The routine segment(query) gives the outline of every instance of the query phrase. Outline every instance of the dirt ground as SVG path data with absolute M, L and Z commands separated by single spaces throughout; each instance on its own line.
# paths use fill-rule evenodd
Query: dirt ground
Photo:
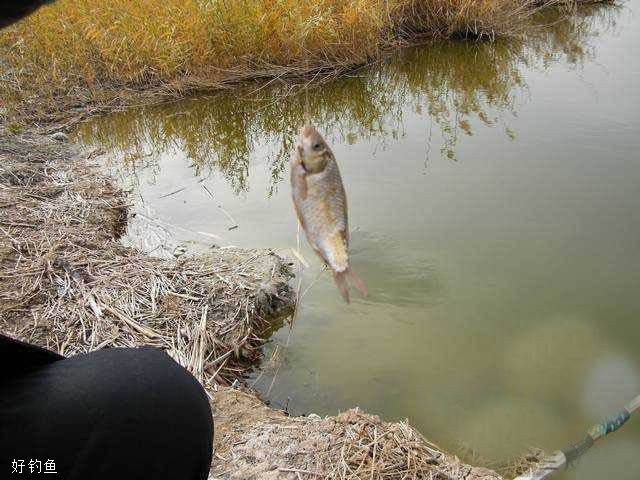
M 289 282 L 292 276 L 289 262 L 270 250 L 215 249 L 206 254 L 186 255 L 176 259 L 158 259 L 122 245 L 118 240 L 126 230 L 128 215 L 127 196 L 95 165 L 96 152 L 82 152 L 62 136 L 54 137 L 32 133 L 12 134 L 0 129 L 0 330 L 4 333 L 69 355 L 114 346 L 154 345 L 164 349 L 202 382 L 211 397 L 216 427 L 212 479 L 427 479 L 486 480 L 503 478 L 488 469 L 470 467 L 426 440 L 407 423 L 388 423 L 356 409 L 322 419 L 318 416 L 292 417 L 271 408 L 241 384 L 242 375 L 259 362 L 265 337 L 292 309 L 296 299 Z

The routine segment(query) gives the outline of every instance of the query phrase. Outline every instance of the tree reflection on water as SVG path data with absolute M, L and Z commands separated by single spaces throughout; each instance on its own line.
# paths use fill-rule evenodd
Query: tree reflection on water
M 457 162 L 456 148 L 461 137 L 473 135 L 479 127 L 503 127 L 506 136 L 513 138 L 518 134 L 509 128 L 505 117 L 516 114 L 519 101 L 526 99 L 527 86 L 523 76 L 524 70 L 544 70 L 561 61 L 577 69 L 594 54 L 591 40 L 606 30 L 615 26 L 616 9 L 595 6 L 581 9 L 568 17 L 558 11 L 548 11 L 535 16 L 527 33 L 520 38 L 503 41 L 474 43 L 449 41 L 406 50 L 378 64 L 338 79 L 327 79 L 313 84 L 277 81 L 264 85 L 252 85 L 200 98 L 159 106 L 134 109 L 90 122 L 79 129 L 79 140 L 87 144 L 98 144 L 122 158 L 125 173 L 133 173 L 142 168 L 158 170 L 158 158 L 174 149 L 182 151 L 192 164 L 195 176 L 205 176 L 219 171 L 237 193 L 248 190 L 249 162 L 255 156 L 258 143 L 266 145 L 271 177 L 268 195 L 273 194 L 284 175 L 297 130 L 304 121 L 307 109 L 313 123 L 326 132 L 338 132 L 339 140 L 352 144 L 364 140 L 374 140 L 383 144 L 404 136 L 403 118 L 408 110 L 425 118 L 425 161 L 429 160 L 434 135 L 442 135 L 438 142 L 441 157 Z

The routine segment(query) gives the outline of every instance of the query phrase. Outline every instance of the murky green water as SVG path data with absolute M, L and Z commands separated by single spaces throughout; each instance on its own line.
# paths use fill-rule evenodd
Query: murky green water
M 640 87 L 640 64 L 634 49 L 640 44 L 639 2 L 635 0 L 621 8 L 598 8 L 562 23 L 552 14 L 538 19 L 540 26 L 523 41 L 493 44 L 451 43 L 408 51 L 374 67 L 302 93 L 300 87 L 280 83 L 111 116 L 84 126 L 78 137 L 110 151 L 111 165 L 134 190 L 139 220 L 131 226 L 132 240 L 142 237 L 145 249 L 169 255 L 178 242 L 288 249 L 296 246 L 296 226 L 287 179 L 288 155 L 307 102 L 314 121 L 327 134 L 342 169 L 350 205 L 352 264 L 370 286 L 371 297 L 346 305 L 303 240 L 302 253 L 312 265 L 303 272 L 304 301 L 291 338 L 287 327 L 276 333 L 265 351 L 269 357 L 278 345 L 278 355 L 250 380 L 274 402 L 296 413 L 332 414 L 357 404 L 388 419 L 409 418 L 426 436 L 458 454 L 467 454 L 465 445 L 486 461 L 511 459 L 531 446 L 559 449 L 581 438 L 588 425 L 613 412 L 640 391 Z M 640 419 L 636 419 L 588 455 L 565 479 L 640 479 Z

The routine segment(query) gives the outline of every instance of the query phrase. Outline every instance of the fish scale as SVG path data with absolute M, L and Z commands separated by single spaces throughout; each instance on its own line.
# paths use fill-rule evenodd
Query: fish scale
M 348 276 L 358 289 L 366 297 L 367 291 L 365 284 L 349 267 L 348 249 L 349 239 L 346 194 L 335 157 L 326 143 L 314 127 L 307 125 L 301 129 L 299 141 L 292 159 L 291 174 L 292 195 L 297 216 L 311 246 L 333 271 L 335 281 L 344 299 L 349 302 L 349 294 L 346 280 Z
M 346 197 L 339 171 L 335 158 L 331 158 L 324 171 L 306 176 L 307 187 L 306 198 L 302 199 L 302 195 L 296 195 L 294 190 L 294 200 L 297 196 L 301 219 L 311 246 L 320 252 L 331 268 L 337 271 L 345 271 L 348 267 L 348 259 L 347 255 L 348 243 L 348 229 Z

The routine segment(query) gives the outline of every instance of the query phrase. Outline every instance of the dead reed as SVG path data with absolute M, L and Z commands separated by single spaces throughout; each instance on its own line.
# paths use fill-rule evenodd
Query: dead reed
M 356 408 L 337 415 L 323 418 L 313 414 L 302 417 L 290 417 L 267 407 L 250 392 L 222 387 L 213 398 L 214 410 L 221 413 L 216 418 L 215 459 L 212 474 L 213 478 L 245 479 L 254 478 L 278 480 L 317 479 L 348 480 L 400 480 L 404 479 L 431 480 L 503 480 L 500 476 L 491 470 L 469 466 L 428 441 L 406 422 L 385 422 Z
M 217 383 L 224 384 L 240 375 L 259 357 L 263 337 L 273 326 L 274 318 L 285 313 L 292 305 L 289 266 L 273 252 L 266 250 L 215 249 L 206 255 L 186 256 L 171 260 L 154 258 L 121 245 L 117 240 L 126 224 L 127 214 L 126 196 L 93 166 L 71 146 L 36 135 L 14 136 L 0 131 L 0 330 L 22 339 L 69 354 L 116 346 L 154 345 L 163 348 L 207 386 Z
M 573 5 L 581 0 L 200 0 L 137 1 L 60 0 L 0 34 L 0 59 L 2 70 L 0 97 L 7 107 L 4 115 L 13 119 L 67 119 L 76 111 L 80 114 L 109 110 L 200 90 L 219 88 L 241 80 L 311 74 L 332 75 L 365 64 L 393 48 L 433 38 L 510 36 L 519 32 L 533 12 L 546 5 Z

